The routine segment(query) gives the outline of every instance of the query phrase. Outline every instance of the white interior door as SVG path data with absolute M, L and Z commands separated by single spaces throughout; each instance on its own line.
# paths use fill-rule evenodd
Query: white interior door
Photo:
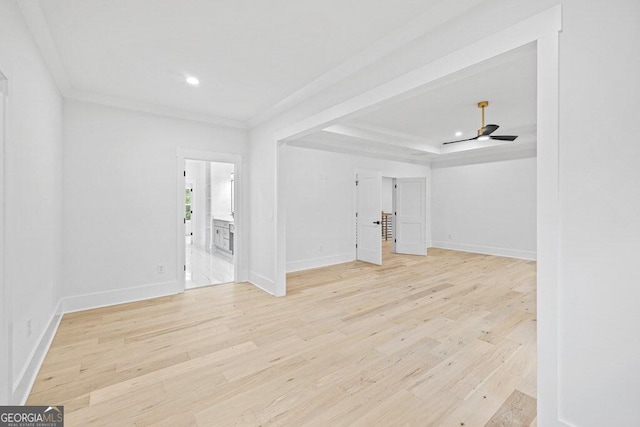
M 426 255 L 426 178 L 422 177 L 416 178 L 396 178 L 394 181 L 393 198 L 394 210 L 393 225 L 394 235 L 393 252 L 402 254 L 421 255 Z
M 381 220 L 382 175 L 380 171 L 360 171 L 356 175 L 356 259 L 362 261 L 379 265 L 382 264 Z

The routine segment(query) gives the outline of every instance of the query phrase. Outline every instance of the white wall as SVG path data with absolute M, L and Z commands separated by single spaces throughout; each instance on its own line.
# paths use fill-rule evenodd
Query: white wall
M 355 189 L 354 174 L 357 169 L 375 170 L 382 171 L 383 176 L 404 177 L 426 176 L 430 182 L 430 168 L 426 166 L 374 159 L 297 147 L 288 147 L 286 168 L 287 174 L 287 271 L 293 271 L 355 260 Z M 431 221 L 427 217 L 427 225 Z
M 560 359 L 560 413 L 567 421 L 580 426 L 627 425 L 637 424 L 640 417 L 640 315 L 637 303 L 640 299 L 640 270 L 637 266 L 640 236 L 640 146 L 635 125 L 640 114 L 640 2 L 634 0 L 605 2 L 571 0 L 565 3 L 565 29 L 561 35 L 560 98 L 560 199 L 561 218 Z
M 65 101 L 64 132 L 65 144 L 63 181 L 65 188 L 74 189 L 64 193 L 64 230 L 63 264 L 65 309 L 78 309 L 130 299 L 146 298 L 176 291 L 177 264 L 176 210 L 178 201 L 176 195 L 177 176 L 176 148 L 243 154 L 246 149 L 246 135 L 243 131 L 113 108 L 75 101 Z M 158 264 L 164 264 L 165 272 L 161 275 L 157 270 Z
M 15 2 L 3 0 L 0 4 L 0 70 L 8 79 L 8 100 L 6 144 L 4 153 L 5 191 L 4 207 L 5 213 L 4 283 L 12 289 L 12 316 L 10 320 L 13 324 L 12 357 L 13 394 L 9 396 L 12 403 L 20 403 L 26 393 L 50 337 L 46 332 L 54 328 L 56 309 L 60 294 L 61 278 L 61 180 L 62 146 L 61 138 L 62 104 L 61 97 L 34 44 Z M 31 333 L 28 337 L 27 319 L 31 319 Z
M 432 173 L 432 245 L 436 247 L 505 256 L 510 256 L 528 259 L 536 259 L 536 158 L 521 159 L 462 165 L 452 167 L 438 168 L 434 167 Z
M 381 201 L 382 211 L 389 213 L 393 211 L 393 177 L 382 177 L 382 196 Z
M 231 175 L 234 171 L 234 164 L 218 163 L 212 163 L 211 172 L 212 196 L 212 213 L 214 218 L 227 219 L 231 216 Z

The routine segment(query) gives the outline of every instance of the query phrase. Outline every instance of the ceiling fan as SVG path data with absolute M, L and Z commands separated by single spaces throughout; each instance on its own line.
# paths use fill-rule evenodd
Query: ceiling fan
M 482 141 L 491 139 L 501 141 L 513 141 L 518 137 L 513 135 L 490 135 L 494 132 L 500 127 L 495 124 L 491 124 L 485 125 L 485 108 L 489 105 L 489 101 L 482 101 L 477 104 L 482 110 L 482 124 L 481 128 L 477 132 L 477 136 L 472 138 L 454 141 L 444 142 L 443 145 L 476 140 Z

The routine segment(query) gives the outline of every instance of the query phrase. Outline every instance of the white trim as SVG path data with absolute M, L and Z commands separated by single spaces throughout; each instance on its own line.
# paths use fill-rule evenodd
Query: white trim
M 348 147 L 344 144 L 339 142 L 327 140 L 315 135 L 308 136 L 300 140 L 288 142 L 287 145 L 305 149 L 309 149 L 332 152 L 357 156 L 397 161 L 398 162 L 424 165 L 428 165 L 429 161 L 432 157 L 422 156 L 413 156 L 409 155 L 404 157 L 396 152 L 383 151 L 379 149 L 370 147 L 367 151 L 352 146 Z M 366 147 L 366 141 L 358 140 L 353 140 L 362 143 L 363 148 Z
M 489 246 L 458 243 L 435 241 L 433 241 L 430 247 L 467 252 L 513 258 L 536 261 L 536 252 L 514 249 L 493 247 Z
M 489 163 L 528 158 L 535 158 L 537 154 L 537 145 L 535 141 L 531 142 L 526 142 L 515 145 L 504 146 L 497 150 L 488 149 L 470 150 L 442 156 L 435 158 L 431 158 L 431 168 L 436 169 L 461 166 L 465 165 L 483 163 Z
M 32 351 L 27 360 L 28 360 L 23 369 L 16 379 L 13 385 L 12 395 L 13 395 L 12 401 L 20 405 L 25 404 L 42 365 L 55 336 L 62 318 L 61 309 L 62 301 L 59 301 L 48 323 L 47 327 L 42 333 L 38 340 L 38 345 Z
M 64 93 L 65 98 L 91 103 L 146 113 L 192 121 L 211 124 L 217 126 L 244 129 L 248 129 L 247 123 L 237 120 L 216 116 L 209 114 L 201 113 L 160 105 L 118 97 L 90 92 L 72 88 Z
M 259 288 L 264 291 L 274 296 L 277 296 L 275 290 L 276 287 L 274 282 L 266 277 L 252 271 L 250 271 L 249 274 L 248 282 Z
M 278 296 L 286 296 L 286 231 L 286 216 L 287 210 L 286 187 L 286 165 L 288 148 L 286 143 L 278 143 L 277 146 L 273 164 L 274 170 L 274 179 L 276 184 L 274 190 L 274 204 L 273 219 L 275 235 L 275 248 L 273 261 L 275 266 L 274 289 L 273 295 Z M 283 230 L 283 233 L 278 233 L 277 230 Z
M 241 164 L 243 161 L 243 155 L 239 154 L 221 152 L 217 152 L 182 148 L 177 148 L 177 154 L 186 160 L 199 160 L 213 162 Z
M 559 356 L 560 346 L 558 341 L 560 288 L 559 244 L 560 240 L 559 167 L 559 33 L 555 32 L 539 39 L 537 45 L 537 134 L 538 138 L 537 149 L 537 250 L 538 254 L 537 271 L 537 347 L 538 355 L 537 374 L 538 410 L 537 419 L 539 425 L 550 426 L 562 424 L 560 420 L 561 402 L 559 392 L 559 381 L 560 375 Z M 559 5 L 555 9 L 560 16 L 561 10 Z
M 287 263 L 287 272 L 294 272 L 323 267 L 350 262 L 356 260 L 352 253 L 344 253 L 330 256 L 312 258 L 303 260 L 293 261 Z
M 175 281 L 163 282 L 113 290 L 67 297 L 62 298 L 62 309 L 65 314 L 92 309 L 133 302 L 145 300 L 175 294 L 182 292 L 178 285 Z

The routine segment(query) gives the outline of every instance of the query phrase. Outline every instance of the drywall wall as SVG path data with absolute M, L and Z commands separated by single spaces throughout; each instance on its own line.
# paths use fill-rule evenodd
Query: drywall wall
M 177 260 L 176 211 L 178 201 L 176 195 L 177 176 L 176 153 L 177 148 L 217 152 L 244 154 L 246 150 L 246 136 L 244 131 L 102 106 L 67 99 L 64 106 L 64 187 L 74 191 L 65 191 L 63 207 L 64 211 L 63 229 L 65 237 L 63 249 L 63 266 L 65 309 L 74 309 L 114 302 L 124 298 L 137 299 L 174 292 L 176 288 Z M 165 272 L 159 274 L 158 267 L 162 263 Z
M 521 159 L 471 164 L 441 168 L 434 167 L 432 173 L 432 245 L 435 247 L 530 259 L 536 258 L 536 158 Z
M 637 267 L 638 242 L 640 238 L 640 147 L 634 125 L 640 115 L 640 2 L 619 0 L 604 3 L 572 0 L 564 2 L 564 29 L 561 35 L 560 64 L 560 170 L 561 260 L 559 350 L 560 416 L 571 424 L 579 426 L 628 425 L 636 423 L 640 415 L 640 371 L 638 361 L 640 350 L 640 318 L 636 304 L 640 299 L 640 271 Z
M 276 261 L 277 251 L 273 252 L 276 244 L 274 207 L 276 202 L 276 182 L 275 177 L 277 173 L 276 152 L 276 144 L 273 138 L 274 128 L 279 125 L 270 123 L 250 130 L 249 157 L 249 202 L 250 210 L 249 225 L 251 232 L 249 239 L 249 280 L 269 293 L 276 294 Z
M 21 403 L 39 364 L 38 358 L 42 357 L 50 336 L 51 325 L 56 322 L 56 307 L 60 297 L 61 275 L 61 228 L 62 102 L 61 97 L 31 37 L 15 2 L 3 0 L 0 4 L 0 71 L 8 78 L 7 122 L 5 150 L 3 154 L 4 170 L 4 219 L 5 223 L 4 248 L 4 284 L 11 289 L 11 319 L 13 337 L 10 344 L 12 357 L 10 403 Z
M 231 175 L 234 171 L 234 165 L 225 163 L 212 163 L 211 172 L 212 198 L 212 213 L 214 218 L 229 219 L 232 211 L 231 194 Z
M 392 212 L 393 208 L 393 177 L 384 177 L 383 175 L 382 182 L 382 197 L 381 199 L 382 211 L 387 212 Z
M 294 271 L 355 260 L 355 193 L 354 173 L 359 169 L 381 171 L 385 177 L 427 177 L 430 182 L 430 168 L 427 166 L 374 159 L 297 147 L 288 147 L 286 168 L 287 222 L 287 271 Z

